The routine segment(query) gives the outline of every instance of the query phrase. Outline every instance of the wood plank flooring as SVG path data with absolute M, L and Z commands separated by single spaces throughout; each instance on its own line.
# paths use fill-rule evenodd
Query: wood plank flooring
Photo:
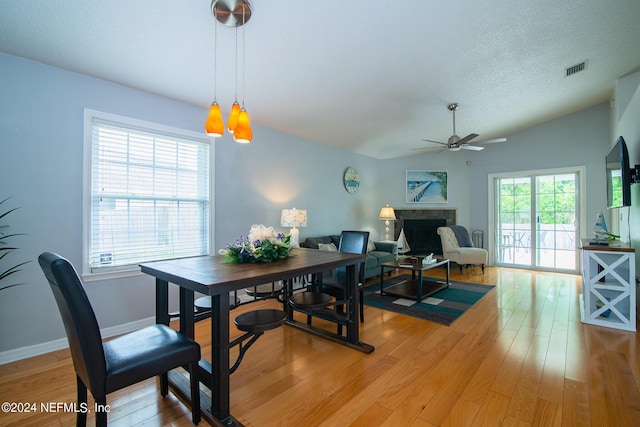
M 452 269 L 452 279 L 493 285 L 497 287 L 450 327 L 367 307 L 360 339 L 375 346 L 376 351 L 369 356 L 286 326 L 266 333 L 247 353 L 243 362 L 231 379 L 231 411 L 246 426 L 499 426 L 640 426 L 640 341 L 636 333 L 581 324 L 579 308 L 580 276 L 490 267 L 483 276 L 479 268 L 469 268 L 463 275 Z M 66 411 L 43 413 L 39 404 L 49 402 L 75 403 L 75 377 L 68 350 L 64 350 L 0 366 L 0 402 L 37 403 L 35 413 L 0 413 L 0 425 L 72 426 L 76 414 Z M 173 394 L 160 398 L 155 378 L 108 396 L 110 425 L 191 426 L 189 409 Z M 196 334 L 205 355 L 210 355 L 207 320 L 196 325 Z M 276 305 L 275 301 L 254 303 L 238 308 L 237 312 Z M 315 325 L 334 329 L 332 324 L 314 321 Z M 96 420 L 89 414 L 89 426 Z M 239 333 L 232 327 L 232 337 Z

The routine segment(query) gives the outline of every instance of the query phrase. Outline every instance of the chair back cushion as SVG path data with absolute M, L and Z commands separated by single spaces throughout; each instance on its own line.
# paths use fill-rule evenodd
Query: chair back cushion
M 51 288 L 60 312 L 66 332 L 75 369 L 77 375 L 95 396 L 98 390 L 104 391 L 106 387 L 105 383 L 106 375 L 106 363 L 100 330 L 94 312 L 78 275 L 71 263 L 55 253 L 45 252 L 39 256 L 38 261 Z
M 343 253 L 362 254 L 366 254 L 369 238 L 369 231 L 342 231 L 338 251 Z M 358 281 L 364 284 L 365 265 L 364 261 L 358 265 Z M 346 268 L 342 267 L 338 269 L 338 277 L 342 276 Z
M 438 227 L 437 232 L 440 236 L 444 255 L 453 250 L 459 248 L 459 245 L 455 235 L 452 229 L 448 227 Z
M 342 231 L 338 251 L 343 253 L 362 254 L 366 253 L 369 237 L 369 232 L 365 231 Z

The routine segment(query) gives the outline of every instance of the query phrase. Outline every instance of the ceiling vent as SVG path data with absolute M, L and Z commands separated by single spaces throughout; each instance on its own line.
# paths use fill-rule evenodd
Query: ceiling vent
M 583 61 L 583 62 L 576 64 L 565 69 L 565 76 L 567 77 L 582 71 L 586 68 L 586 61 Z

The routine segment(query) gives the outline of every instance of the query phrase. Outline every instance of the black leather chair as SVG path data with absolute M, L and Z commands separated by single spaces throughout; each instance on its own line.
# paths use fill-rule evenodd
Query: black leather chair
M 369 237 L 369 232 L 353 231 L 342 232 L 338 250 L 343 253 L 366 254 Z M 323 292 L 336 298 L 336 300 L 345 300 L 346 268 L 341 267 L 336 269 L 334 278 L 323 279 L 322 293 Z M 364 323 L 364 293 L 365 269 L 365 261 L 359 264 L 357 272 L 357 276 L 359 292 L 359 299 L 360 321 Z
M 188 366 L 190 371 L 192 410 L 192 422 L 197 425 L 201 420 L 198 366 L 201 352 L 199 344 L 166 325 L 155 325 L 103 342 L 95 314 L 78 275 L 73 266 L 65 259 L 54 253 L 46 252 L 39 256 L 38 261 L 50 285 L 60 312 L 67 335 L 77 379 L 77 395 L 79 407 L 87 402 L 87 388 L 91 391 L 97 405 L 105 407 L 107 394 L 152 377 L 159 374 L 161 395 L 165 397 L 168 393 L 168 371 L 181 366 Z M 97 411 L 96 416 L 96 425 L 107 426 L 107 411 Z M 86 425 L 86 413 L 79 411 L 77 415 L 77 425 L 81 426 Z
M 342 307 L 346 302 L 346 294 L 345 290 L 346 278 L 346 268 L 338 268 L 336 271 L 336 280 L 326 279 L 323 278 L 320 289 L 313 289 L 313 283 L 308 291 L 296 293 L 290 297 L 289 302 L 292 308 L 309 313 L 315 311 L 321 310 L 330 306 L 334 305 L 339 313 L 343 312 Z M 369 232 L 363 231 L 342 231 L 338 251 L 343 253 L 366 254 L 369 237 Z M 360 308 L 361 320 L 363 321 L 364 308 L 363 301 L 363 293 L 365 265 L 364 260 L 358 267 L 357 279 L 361 285 L 359 290 L 360 294 Z M 311 314 L 307 314 L 307 323 L 311 325 Z M 338 334 L 342 334 L 342 325 L 338 323 Z M 335 298 L 334 302 L 331 297 Z

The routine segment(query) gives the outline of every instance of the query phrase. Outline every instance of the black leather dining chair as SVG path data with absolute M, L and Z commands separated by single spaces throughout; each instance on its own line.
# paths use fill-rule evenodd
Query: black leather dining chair
M 87 403 L 87 388 L 91 392 L 98 407 L 106 408 L 106 395 L 159 374 L 161 395 L 165 397 L 168 393 L 168 370 L 188 365 L 190 373 L 192 409 L 192 422 L 197 425 L 201 420 L 198 366 L 201 353 L 199 344 L 168 326 L 157 324 L 103 342 L 95 314 L 78 275 L 69 261 L 52 252 L 45 252 L 39 256 L 38 261 L 50 285 L 60 312 L 66 332 L 76 374 L 78 407 L 85 407 Z M 103 410 L 95 413 L 97 426 L 107 426 L 107 412 Z M 77 425 L 81 426 L 86 425 L 86 411 L 77 411 Z
M 357 231 L 343 231 L 340 239 L 338 251 L 343 253 L 366 254 L 369 237 L 369 232 Z M 326 293 L 336 298 L 336 300 L 346 300 L 345 288 L 346 284 L 346 267 L 340 267 L 336 269 L 334 278 L 323 279 L 322 292 Z M 357 276 L 359 295 L 360 322 L 364 322 L 364 298 L 365 262 L 361 262 L 358 267 Z
M 310 313 L 334 305 L 338 311 L 343 309 L 340 307 L 346 304 L 346 268 L 336 268 L 335 280 L 323 278 L 321 289 L 310 289 L 304 292 L 295 293 L 290 297 L 289 302 L 293 308 Z M 365 231 L 342 231 L 338 251 L 343 253 L 364 254 L 366 253 L 369 236 L 369 232 Z M 359 288 L 360 296 L 360 307 L 361 321 L 363 321 L 364 310 L 363 299 L 363 293 L 365 264 L 363 260 L 359 265 L 357 273 L 357 279 L 361 285 Z M 307 314 L 307 323 L 311 325 L 311 314 Z M 342 334 L 342 325 L 338 323 L 338 334 Z M 336 298 L 333 301 L 331 297 Z

